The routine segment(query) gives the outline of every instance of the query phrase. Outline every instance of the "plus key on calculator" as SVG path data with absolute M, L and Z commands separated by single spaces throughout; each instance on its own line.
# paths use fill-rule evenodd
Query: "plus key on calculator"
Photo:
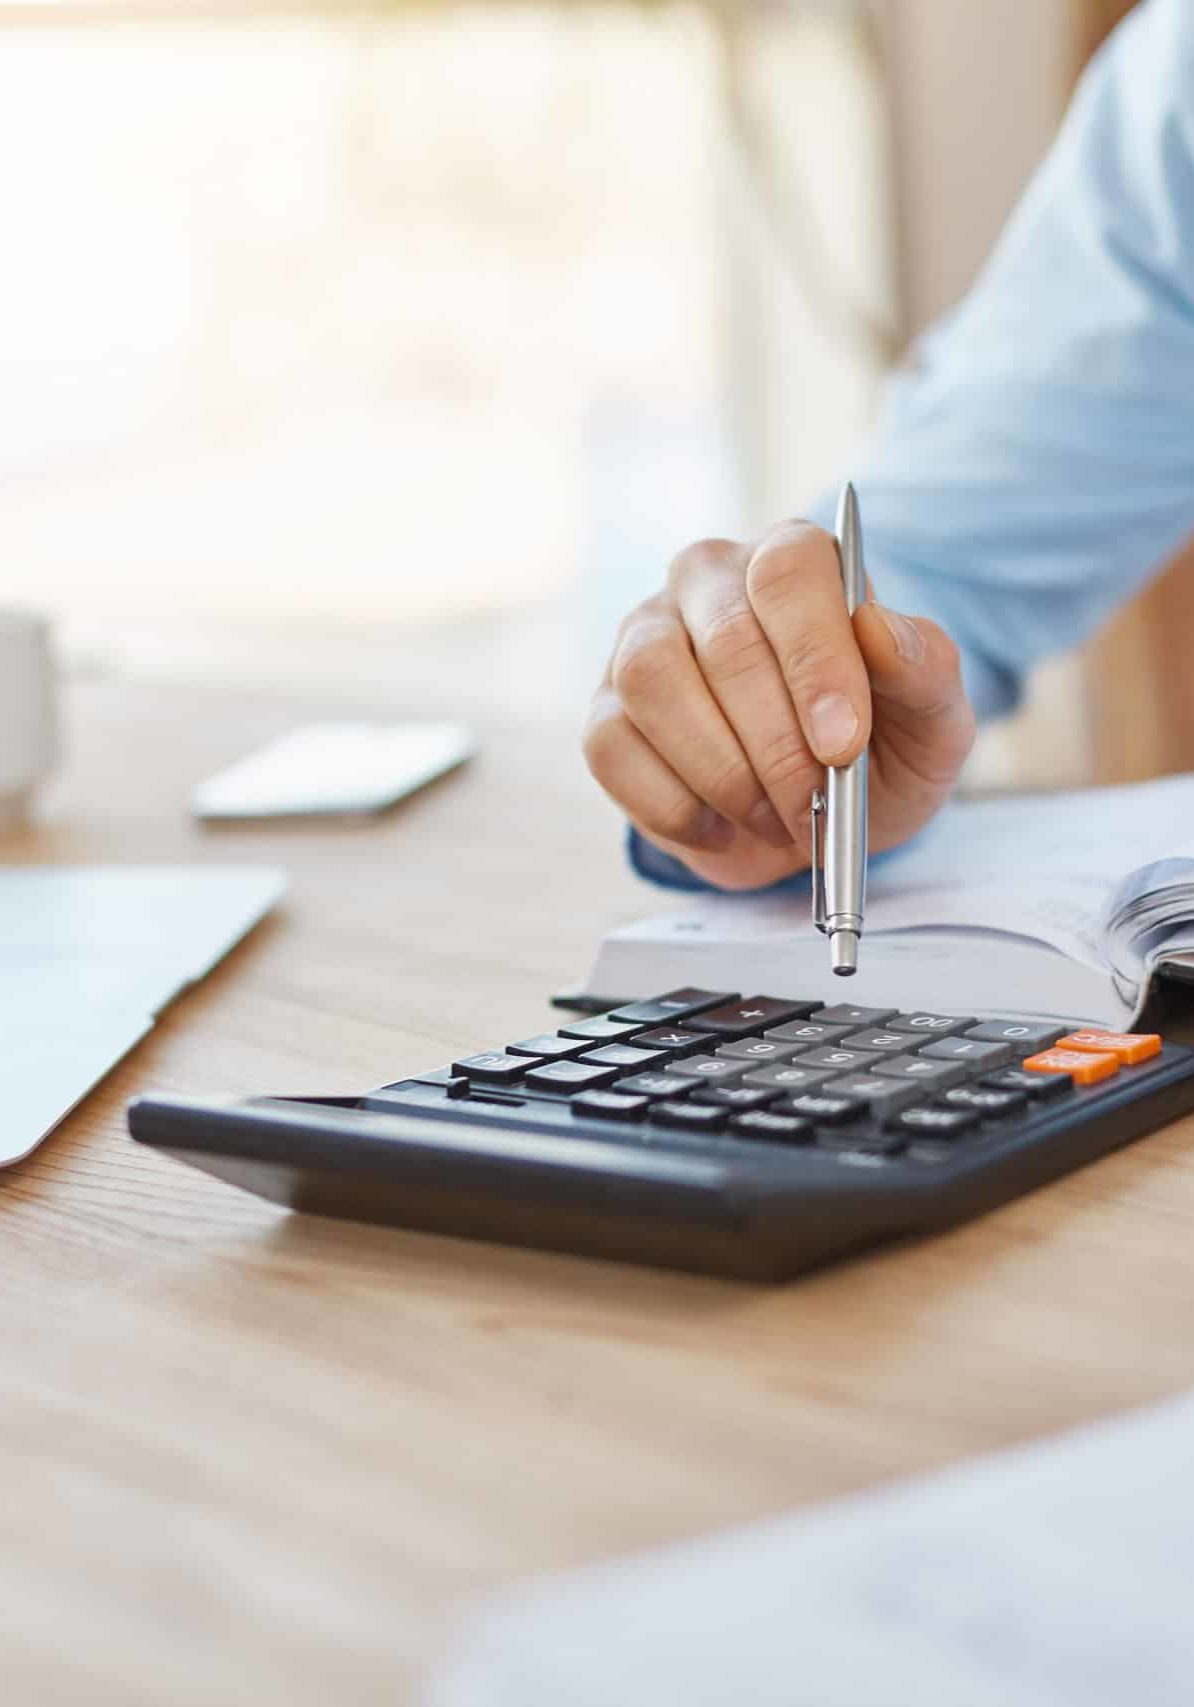
M 1082 1019 L 821 1002 L 809 994 L 748 995 L 685 986 L 545 1030 L 531 1019 L 508 1045 L 490 1039 L 371 1091 L 328 1099 L 272 1096 L 232 1105 L 147 1096 L 130 1105 L 132 1137 L 263 1196 L 309 1210 L 449 1234 L 762 1279 L 782 1279 L 878 1242 L 939 1228 L 983 1212 L 1159 1127 L 1194 1107 L 1194 1052 L 1155 1033 L 1112 1031 Z

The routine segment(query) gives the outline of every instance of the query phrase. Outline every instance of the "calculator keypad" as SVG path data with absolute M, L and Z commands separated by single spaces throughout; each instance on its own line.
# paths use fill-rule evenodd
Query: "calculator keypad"
M 897 1010 L 682 989 L 489 1051 L 478 1052 L 385 1089 L 415 1099 L 533 1107 L 563 1134 L 578 1120 L 622 1131 L 622 1142 L 664 1143 L 702 1140 L 801 1147 L 862 1167 L 880 1165 L 900 1154 L 913 1162 L 941 1164 L 974 1140 L 1082 1088 L 1146 1069 L 1162 1048 L 1160 1038 L 1024 1019 L 983 1021 L 919 1010 Z

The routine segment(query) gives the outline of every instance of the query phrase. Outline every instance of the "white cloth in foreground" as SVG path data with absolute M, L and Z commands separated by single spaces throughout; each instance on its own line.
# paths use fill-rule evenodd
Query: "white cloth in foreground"
M 863 1497 L 528 1587 L 491 1602 L 463 1629 L 454 1659 L 430 1690 L 426 1707 L 906 1707 L 1183 1707 L 1194 1701 L 1194 1394 L 1159 1408 Z

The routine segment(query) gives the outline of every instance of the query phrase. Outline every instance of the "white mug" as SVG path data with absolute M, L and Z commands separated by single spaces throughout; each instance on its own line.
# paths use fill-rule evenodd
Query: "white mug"
M 58 730 L 56 686 L 48 620 L 34 612 L 15 608 L 0 608 L 0 830 L 15 828 L 26 822 L 35 786 L 49 773 L 58 755 Z

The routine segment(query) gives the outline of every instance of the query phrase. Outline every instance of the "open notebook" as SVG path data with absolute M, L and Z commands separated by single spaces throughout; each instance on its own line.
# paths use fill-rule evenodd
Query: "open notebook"
M 1118 788 L 954 804 L 912 846 L 872 863 L 859 973 L 847 983 L 830 974 L 825 939 L 812 927 L 808 895 L 714 897 L 612 932 L 602 943 L 586 990 L 622 1000 L 684 984 L 882 1006 L 1079 1019 L 1123 1028 L 1138 1019 L 1161 972 L 1194 982 L 1194 774 Z

